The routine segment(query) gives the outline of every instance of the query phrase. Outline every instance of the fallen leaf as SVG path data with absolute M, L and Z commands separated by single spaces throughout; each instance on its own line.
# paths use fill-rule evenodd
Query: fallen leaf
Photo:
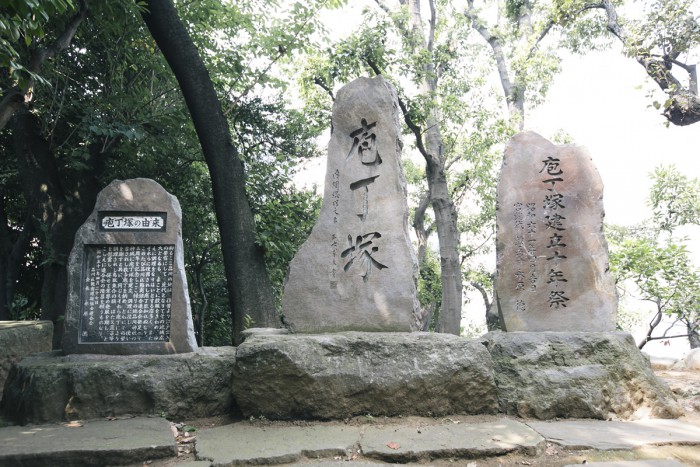
M 390 448 L 390 449 L 397 450 L 401 447 L 400 446 L 399 444 L 394 442 L 390 442 L 389 444 L 388 442 L 386 446 Z

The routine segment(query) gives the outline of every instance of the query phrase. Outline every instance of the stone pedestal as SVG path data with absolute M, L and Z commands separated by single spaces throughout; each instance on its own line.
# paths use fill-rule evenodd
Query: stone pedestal
M 46 352 L 50 351 L 52 347 L 53 325 L 52 321 L 0 321 L 0 400 L 2 400 L 3 389 L 5 381 L 12 365 L 27 356 L 36 353 Z
M 234 347 L 205 348 L 186 354 L 125 356 L 78 354 L 63 356 L 58 352 L 46 353 L 28 357 L 15 365 L 9 375 L 5 393 L 0 409 L 6 417 L 20 424 L 53 422 L 67 420 L 100 418 L 127 415 L 163 415 L 175 420 L 183 420 L 229 413 L 233 403 L 230 386 L 236 351 Z
M 655 376 L 648 360 L 637 348 L 631 334 L 621 332 L 601 333 L 548 332 L 534 333 L 517 332 L 511 333 L 496 332 L 485 335 L 482 339 L 491 356 L 498 392 L 499 408 L 502 413 L 528 418 L 548 419 L 559 418 L 631 419 L 640 418 L 674 418 L 681 415 L 682 411 L 667 385 Z
M 233 380 L 233 394 L 245 417 L 262 415 L 271 419 L 306 418 L 341 419 L 358 415 L 433 415 L 495 413 L 497 406 L 493 371 L 487 350 L 480 342 L 445 334 L 423 333 L 369 333 L 348 332 L 339 334 L 283 336 L 252 336 L 239 346 Z

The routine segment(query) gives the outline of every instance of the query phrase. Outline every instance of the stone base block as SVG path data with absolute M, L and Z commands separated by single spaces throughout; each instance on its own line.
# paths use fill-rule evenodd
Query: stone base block
M 485 346 L 477 341 L 444 334 L 418 333 L 373 333 L 347 332 L 339 334 L 271 336 L 253 335 L 238 347 L 233 382 L 234 396 L 244 416 L 264 416 L 271 419 L 301 418 L 340 419 L 362 414 L 381 415 L 430 415 L 495 413 L 497 409 L 496 390 L 491 360 Z
M 627 333 L 516 332 L 512 333 L 489 333 L 482 338 L 491 356 L 495 373 L 500 411 L 507 414 L 540 419 L 566 418 L 627 419 L 651 417 L 658 418 L 675 418 L 683 413 L 667 385 L 655 376 L 648 360 L 637 348 L 631 335 Z
M 52 349 L 53 325 L 52 321 L 0 321 L 0 400 L 2 399 L 3 389 L 5 381 L 12 365 L 28 355 L 36 353 L 47 352 Z
M 6 417 L 20 424 L 51 422 L 75 419 L 89 419 L 125 415 L 164 415 L 173 421 L 229 413 L 233 403 L 230 388 L 236 349 L 232 347 L 204 348 L 192 353 L 168 355 L 145 355 L 117 356 L 86 354 L 64 356 L 59 352 L 40 354 L 26 358 L 14 366 L 9 375 L 0 409 Z

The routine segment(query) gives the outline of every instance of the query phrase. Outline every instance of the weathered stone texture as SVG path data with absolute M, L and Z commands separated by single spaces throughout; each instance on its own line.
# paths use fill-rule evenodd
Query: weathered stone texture
M 0 401 L 2 398 L 3 390 L 5 381 L 12 365 L 28 355 L 50 351 L 52 347 L 53 323 L 50 321 L 0 321 Z
M 76 234 L 74 246 L 69 259 L 69 293 L 66 313 L 63 349 L 66 354 L 81 353 L 133 355 L 138 354 L 159 354 L 193 352 L 197 347 L 191 314 L 184 262 L 181 221 L 182 215 L 178 200 L 155 181 L 143 178 L 124 180 L 115 180 L 99 193 L 94 210 Z M 167 339 L 151 341 L 147 339 L 128 342 L 106 339 L 102 342 L 84 341 L 81 330 L 81 319 L 87 319 L 88 309 L 85 305 L 87 290 L 86 271 L 89 257 L 87 249 L 106 248 L 116 246 L 132 246 L 145 251 L 156 246 L 173 248 L 171 297 L 157 297 L 171 299 L 168 327 L 170 333 Z M 155 298 L 148 293 L 163 284 L 144 274 L 143 281 L 150 281 L 145 288 L 128 283 L 124 277 L 115 278 L 129 286 L 125 289 L 110 286 L 120 302 L 116 305 L 104 305 L 105 299 L 101 299 L 102 303 L 93 313 L 99 319 L 103 319 L 107 307 L 114 314 L 101 323 L 107 330 L 116 323 L 115 319 L 125 320 L 115 326 L 117 331 L 138 333 L 137 319 L 142 311 L 147 316 L 157 305 L 146 306 L 143 310 L 137 310 L 136 300 Z M 164 230 L 144 229 L 105 229 L 104 216 L 147 216 L 161 213 L 166 223 Z M 96 270 L 97 282 L 94 293 L 98 295 L 101 287 L 99 277 L 105 275 Z M 148 268 L 148 261 L 141 261 L 140 267 Z M 152 321 L 145 326 L 154 326 Z
M 603 234 L 603 183 L 585 148 L 571 145 L 556 146 L 534 132 L 525 132 L 512 137 L 505 151 L 498 187 L 497 232 L 497 305 L 506 331 L 575 331 L 590 332 L 615 330 L 617 295 L 613 276 L 609 270 L 607 243 Z
M 168 421 L 159 417 L 147 418 L 142 417 L 120 420 L 96 420 L 84 422 L 78 427 L 59 425 L 43 425 L 28 427 L 10 427 L 0 428 L 0 438 L 2 445 L 0 452 L 0 466 L 7 467 L 83 467 L 129 465 L 148 465 L 155 459 L 174 457 L 178 454 L 177 445 Z
M 507 414 L 540 419 L 565 418 L 630 419 L 648 416 L 659 418 L 672 418 L 680 416 L 682 412 L 667 385 L 655 376 L 646 357 L 638 350 L 631 335 L 624 333 L 498 333 L 488 333 L 483 339 L 493 361 L 500 411 Z
M 233 382 L 233 394 L 244 416 L 264 416 L 272 419 L 299 418 L 340 419 L 360 414 L 385 415 L 429 415 L 494 413 L 496 409 L 496 391 L 490 357 L 480 342 L 450 335 L 425 333 L 368 333 L 349 332 L 329 335 L 253 336 L 238 347 Z
M 417 287 L 418 266 L 408 232 L 408 213 L 405 182 L 401 166 L 401 132 L 398 103 L 393 87 L 380 77 L 356 79 L 338 91 L 332 114 L 332 136 L 329 144 L 324 199 L 319 218 L 310 236 L 300 249 L 291 263 L 282 303 L 285 320 L 294 332 L 311 333 L 346 331 L 412 331 L 417 329 L 419 310 Z
M 229 413 L 233 403 L 230 387 L 236 349 L 232 347 L 200 348 L 196 353 L 164 355 L 117 356 L 82 354 L 63 356 L 56 352 L 27 357 L 14 366 L 9 376 L 1 409 L 8 418 L 20 424 L 50 422 L 75 419 L 86 419 L 125 415 L 166 415 L 171 419 L 187 419 Z

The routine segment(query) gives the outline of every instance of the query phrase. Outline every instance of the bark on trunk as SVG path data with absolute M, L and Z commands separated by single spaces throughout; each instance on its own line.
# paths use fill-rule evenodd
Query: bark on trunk
M 688 337 L 689 343 L 691 349 L 700 348 L 700 321 L 689 321 L 687 324 Z
M 459 335 L 461 331 L 462 284 L 461 265 L 459 254 L 459 232 L 457 228 L 457 212 L 450 195 L 445 169 L 445 161 L 443 155 L 443 141 L 441 135 L 437 110 L 432 108 L 426 121 L 425 142 L 422 153 L 426 161 L 426 175 L 428 184 L 430 203 L 434 211 L 436 228 L 438 235 L 441 265 L 442 299 L 437 332 Z M 419 47 L 428 52 L 432 52 L 436 25 L 436 11 L 433 1 L 429 0 L 430 12 L 428 39 L 425 40 L 423 23 L 420 12 L 420 0 L 409 0 L 409 8 L 411 32 Z M 439 78 L 433 62 L 429 61 L 423 65 L 422 95 L 427 96 L 435 95 Z M 420 133 L 415 135 L 420 139 Z
M 170 0 L 148 0 L 146 4 L 146 11 L 141 15 L 177 79 L 193 121 L 211 177 L 215 208 L 222 242 L 222 249 L 232 315 L 234 344 L 239 344 L 245 316 L 249 315 L 255 322 L 256 327 L 279 327 L 279 322 L 274 306 L 272 288 L 266 271 L 262 252 L 255 243 L 255 229 L 253 216 L 245 192 L 245 181 L 243 165 L 232 142 L 228 123 L 223 113 L 212 82 L 197 50 Z

